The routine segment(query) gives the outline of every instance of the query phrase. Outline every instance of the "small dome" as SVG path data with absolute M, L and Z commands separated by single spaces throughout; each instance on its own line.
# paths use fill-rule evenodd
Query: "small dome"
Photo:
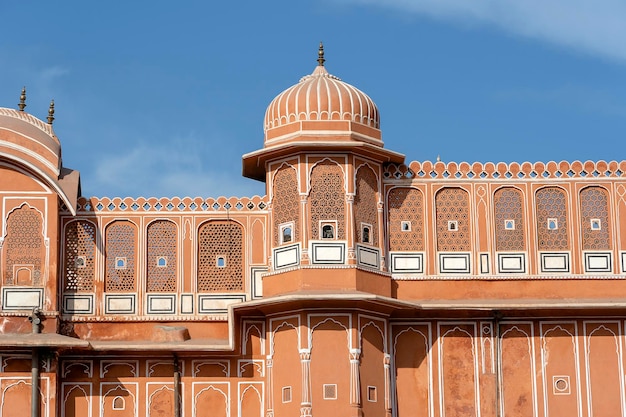
M 355 129 L 371 139 L 380 141 L 381 136 L 379 129 L 380 123 L 378 110 L 372 99 L 363 92 L 333 75 L 329 74 L 324 66 L 323 47 L 320 43 L 318 65 L 312 73 L 300 79 L 299 83 L 287 89 L 275 97 L 269 105 L 266 111 L 264 123 L 265 142 L 271 142 L 295 130 L 284 127 L 293 124 L 300 124 L 298 131 L 307 130 L 322 130 L 326 131 L 345 130 L 345 125 L 334 123 L 327 123 L 323 126 L 309 124 L 305 127 L 301 122 L 333 122 L 342 121 L 360 125 Z

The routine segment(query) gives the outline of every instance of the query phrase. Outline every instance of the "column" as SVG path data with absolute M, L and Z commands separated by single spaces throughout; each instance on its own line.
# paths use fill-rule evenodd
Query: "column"
M 268 355 L 266 361 L 267 383 L 267 406 L 266 417 L 274 417 L 273 406 L 273 360 L 271 355 Z
M 300 349 L 300 354 L 302 373 L 302 389 L 301 412 L 301 417 L 311 417 L 312 413 L 310 385 L 310 349 Z
M 386 417 L 392 417 L 391 394 L 391 368 L 390 366 L 391 358 L 389 354 L 385 353 L 384 356 L 385 394 L 385 403 Z
M 352 415 L 358 416 L 362 415 L 360 389 L 360 373 L 359 369 L 360 365 L 360 356 L 361 350 L 352 348 L 350 350 L 350 366 L 351 370 L 350 381 L 350 405 L 357 411 Z

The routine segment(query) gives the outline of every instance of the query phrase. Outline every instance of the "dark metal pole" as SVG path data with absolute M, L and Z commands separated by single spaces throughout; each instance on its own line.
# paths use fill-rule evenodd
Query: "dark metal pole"
M 33 348 L 32 351 L 31 376 L 31 417 L 40 417 L 40 398 L 39 394 L 40 388 L 40 378 L 39 359 L 40 353 L 38 348 Z M 41 320 L 39 308 L 34 308 L 29 319 L 32 323 L 32 333 L 37 334 L 41 333 L 41 327 L 40 329 Z
M 175 407 L 174 413 L 174 417 L 181 417 L 181 406 L 180 402 L 181 394 L 181 378 L 178 357 L 174 355 L 174 409 Z
M 31 417 L 40 417 L 40 408 L 39 387 L 40 383 L 39 360 L 39 351 L 36 347 L 32 351 L 31 379 L 32 386 L 31 407 Z

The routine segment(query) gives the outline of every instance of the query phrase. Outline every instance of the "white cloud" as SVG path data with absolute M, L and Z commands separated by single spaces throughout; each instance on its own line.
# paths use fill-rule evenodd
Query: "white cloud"
M 235 193 L 239 196 L 250 196 L 264 193 L 263 184 L 241 177 L 240 165 L 236 165 L 237 156 L 221 151 L 217 152 L 208 150 L 206 143 L 191 137 L 172 140 L 149 143 L 143 142 L 122 146 L 120 151 L 101 154 L 94 160 L 97 165 L 93 171 L 83 173 L 82 183 L 90 187 L 83 190 L 85 195 L 91 195 L 93 189 L 98 196 L 164 197 L 194 197 L 198 196 L 207 197 L 231 196 Z M 215 164 L 222 158 L 228 158 L 234 160 L 233 170 L 226 170 Z
M 546 41 L 589 53 L 621 61 L 626 61 L 626 15 L 626 3 L 621 0 L 482 0 L 344 0 L 344 1 L 392 8 L 423 15 L 442 20 L 451 20 L 493 25 L 507 32 Z

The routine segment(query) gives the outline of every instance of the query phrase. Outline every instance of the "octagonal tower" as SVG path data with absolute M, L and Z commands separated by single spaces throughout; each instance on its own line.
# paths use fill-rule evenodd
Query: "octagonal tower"
M 243 156 L 243 175 L 266 182 L 267 194 L 270 198 L 271 224 L 268 238 L 270 250 L 271 273 L 264 281 L 265 295 L 302 290 L 353 289 L 382 294 L 388 294 L 389 280 L 380 273 L 384 270 L 383 203 L 381 183 L 384 163 L 403 163 L 404 155 L 384 149 L 380 127 L 379 111 L 373 100 L 365 93 L 328 72 L 325 66 L 324 51 L 320 43 L 316 69 L 276 96 L 267 107 L 264 122 L 264 148 Z M 281 285 L 273 287 L 271 275 L 281 274 Z M 363 280 L 358 277 L 364 273 L 373 278 Z M 325 269 L 325 274 L 319 274 L 319 268 Z M 293 279 L 285 279 L 287 273 Z

